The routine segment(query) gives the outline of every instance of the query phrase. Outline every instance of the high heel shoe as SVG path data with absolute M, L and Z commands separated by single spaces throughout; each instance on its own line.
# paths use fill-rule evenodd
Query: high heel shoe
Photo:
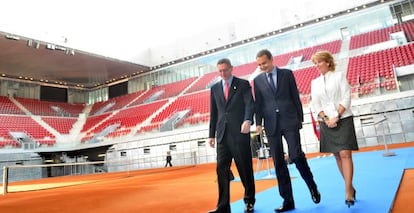
M 354 205 L 355 201 L 356 200 L 349 199 L 351 200 L 345 200 L 345 203 L 348 207 L 349 208 Z
M 353 199 L 355 202 L 356 200 L 356 190 L 354 188 Z

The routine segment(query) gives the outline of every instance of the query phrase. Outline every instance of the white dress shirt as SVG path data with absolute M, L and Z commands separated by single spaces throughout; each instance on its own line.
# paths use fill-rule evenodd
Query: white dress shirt
M 352 116 L 351 105 L 351 93 L 350 86 L 348 82 L 344 73 L 336 71 L 329 71 L 324 75 L 320 75 L 317 79 L 312 80 L 311 85 L 311 102 L 314 110 L 318 115 L 322 110 L 329 117 L 334 117 L 338 116 L 338 111 L 339 105 L 342 105 L 345 109 L 344 113 L 341 115 L 341 119 L 347 117 Z

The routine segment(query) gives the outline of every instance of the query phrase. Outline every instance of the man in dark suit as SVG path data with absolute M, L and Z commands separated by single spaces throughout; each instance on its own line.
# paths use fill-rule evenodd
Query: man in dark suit
M 222 80 L 211 87 L 210 110 L 209 143 L 211 147 L 217 146 L 217 164 L 216 168 L 218 183 L 218 190 L 219 194 L 217 208 L 209 212 L 226 213 L 231 212 L 230 205 L 230 169 L 233 158 L 241 180 L 245 189 L 244 197 L 245 207 L 245 212 L 253 212 L 255 200 L 255 187 L 252 162 L 252 155 L 250 145 L 250 127 L 253 123 L 254 105 L 251 88 L 248 81 L 238 78 L 232 75 L 232 66 L 230 60 L 225 58 L 218 61 L 217 64 L 218 71 Z
M 292 71 L 287 69 L 280 69 L 273 65 L 273 57 L 269 50 L 262 50 L 257 53 L 256 60 L 257 64 L 263 72 L 254 79 L 254 87 L 256 114 L 256 128 L 259 134 L 263 133 L 262 122 L 270 146 L 270 150 L 273 160 L 279 187 L 279 192 L 284 201 L 280 208 L 275 209 L 276 212 L 284 212 L 295 208 L 289 171 L 284 157 L 284 153 L 282 141 L 282 135 L 285 139 L 288 147 L 288 154 L 291 161 L 294 162 L 302 177 L 306 183 L 310 191 L 313 202 L 320 203 L 320 194 L 318 190 L 304 153 L 301 148 L 300 135 L 299 131 L 302 127 L 303 117 L 303 110 L 294 76 Z

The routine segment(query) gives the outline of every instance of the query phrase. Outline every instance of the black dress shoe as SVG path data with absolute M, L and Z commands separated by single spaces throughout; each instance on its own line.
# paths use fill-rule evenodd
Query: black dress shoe
M 316 204 L 320 203 L 321 196 L 318 190 L 316 189 L 317 190 L 312 190 L 310 191 L 313 202 Z
M 285 212 L 291 210 L 293 210 L 295 208 L 294 204 L 283 204 L 282 206 L 276 209 L 273 210 L 276 212 Z
M 254 211 L 254 204 L 250 203 L 246 203 L 244 213 L 253 213 Z
M 230 209 L 228 209 L 216 208 L 216 209 L 208 211 L 208 213 L 230 213 L 231 212 Z

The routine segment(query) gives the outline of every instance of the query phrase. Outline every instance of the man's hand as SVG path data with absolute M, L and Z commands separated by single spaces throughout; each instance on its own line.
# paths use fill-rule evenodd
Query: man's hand
M 247 120 L 243 122 L 241 126 L 241 133 L 245 134 L 250 133 L 250 130 L 251 122 Z
M 208 142 L 210 146 L 210 147 L 215 148 L 215 142 L 216 144 L 215 138 L 210 138 L 209 137 Z

